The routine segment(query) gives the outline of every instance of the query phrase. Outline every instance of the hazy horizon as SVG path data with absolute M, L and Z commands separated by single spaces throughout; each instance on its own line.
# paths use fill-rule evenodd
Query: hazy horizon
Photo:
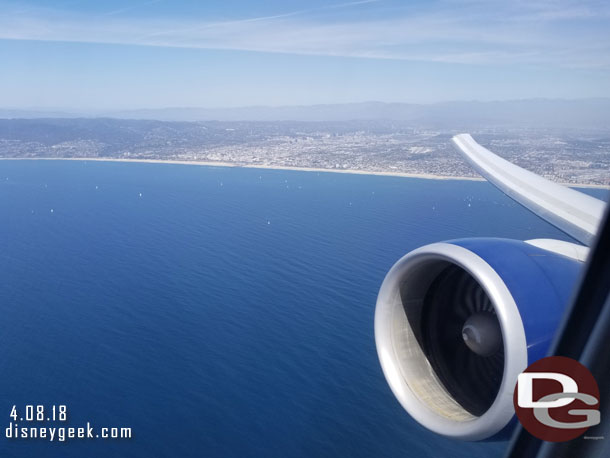
M 388 103 L 376 101 L 338 104 L 224 107 L 209 108 L 203 107 L 170 107 L 142 109 L 119 110 L 54 108 L 50 109 L 40 108 L 18 109 L 0 107 L 0 119 L 77 118 L 102 118 L 188 122 L 209 121 L 281 122 L 286 121 L 315 122 L 370 121 L 386 120 L 444 129 L 481 128 L 492 125 L 568 128 L 594 128 L 607 130 L 607 121 L 610 117 L 610 98 L 564 99 L 549 99 L 537 98 L 505 101 L 455 101 L 426 104 L 402 103 Z
M 597 101 L 610 101 L 610 96 L 594 96 L 590 97 L 534 97 L 495 99 L 450 99 L 428 102 L 376 100 L 358 100 L 342 102 L 290 104 L 239 104 L 223 106 L 217 105 L 177 105 L 141 106 L 106 108 L 102 108 L 94 106 L 35 106 L 18 106 L 0 105 L 0 109 L 7 110 L 34 111 L 52 111 L 85 112 L 89 111 L 106 112 L 165 110 L 182 109 L 186 110 L 195 109 L 216 110 L 262 108 L 307 108 L 321 106 L 360 105 L 374 104 L 383 105 L 428 106 L 466 103 L 485 104 L 523 102 L 574 102 Z

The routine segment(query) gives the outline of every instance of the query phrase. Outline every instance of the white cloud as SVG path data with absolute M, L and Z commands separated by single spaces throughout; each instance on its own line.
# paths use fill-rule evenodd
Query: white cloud
M 123 18 L 118 14 L 96 16 L 59 11 L 34 9 L 4 14 L 0 17 L 0 38 L 14 40 L 34 40 L 251 51 L 280 53 L 474 64 L 536 64 L 575 67 L 605 67 L 610 65 L 610 25 L 608 7 L 599 2 L 555 2 L 540 0 L 509 2 L 472 0 L 458 3 L 446 0 L 424 10 L 397 8 L 384 15 L 378 14 L 375 19 L 337 20 L 337 10 L 355 8 L 370 3 L 383 4 L 375 0 L 365 0 L 252 18 L 239 18 L 229 21 L 216 22 L 203 19 Z M 333 9 L 332 21 L 323 16 Z

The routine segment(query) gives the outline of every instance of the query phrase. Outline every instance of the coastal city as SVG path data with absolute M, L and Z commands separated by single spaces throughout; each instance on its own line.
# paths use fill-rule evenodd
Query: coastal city
M 185 122 L 85 118 L 81 119 L 0 119 L 0 158 L 74 158 L 203 162 L 222 165 L 288 168 L 310 168 L 327 170 L 448 177 L 478 177 L 477 173 L 464 161 L 452 144 L 451 138 L 458 130 L 412 126 L 405 122 L 379 121 L 309 122 L 239 122 L 235 121 Z M 480 144 L 520 166 L 554 181 L 563 183 L 606 186 L 610 184 L 610 135 L 602 131 L 529 128 L 489 128 L 469 131 Z

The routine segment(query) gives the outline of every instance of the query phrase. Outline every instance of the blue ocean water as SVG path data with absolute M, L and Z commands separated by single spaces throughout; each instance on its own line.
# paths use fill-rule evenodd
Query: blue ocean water
M 420 245 L 458 237 L 495 236 L 518 238 L 567 237 L 508 199 L 486 182 L 429 180 L 307 172 L 203 167 L 175 165 L 49 161 L 1 161 L 0 166 L 0 343 L 3 350 L 0 359 L 0 456 L 5 457 L 391 457 L 473 457 L 502 456 L 503 443 L 467 444 L 441 438 L 420 427 L 401 409 L 384 380 L 375 352 L 373 321 L 376 294 L 386 272 L 399 257 Z M 65 426 L 132 427 L 134 436 L 128 440 L 68 440 L 63 443 L 4 437 L 12 405 L 66 405 L 69 413 Z M 590 191 L 601 198 L 607 191 Z

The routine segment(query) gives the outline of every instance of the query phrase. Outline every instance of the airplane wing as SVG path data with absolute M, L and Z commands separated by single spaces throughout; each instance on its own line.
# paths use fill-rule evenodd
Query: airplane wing
M 469 133 L 455 135 L 452 140 L 462 154 L 480 174 L 510 197 L 553 225 L 585 245 L 590 246 L 594 238 L 603 216 L 605 205 L 602 201 L 551 181 L 517 166 L 503 159 L 477 143 Z

